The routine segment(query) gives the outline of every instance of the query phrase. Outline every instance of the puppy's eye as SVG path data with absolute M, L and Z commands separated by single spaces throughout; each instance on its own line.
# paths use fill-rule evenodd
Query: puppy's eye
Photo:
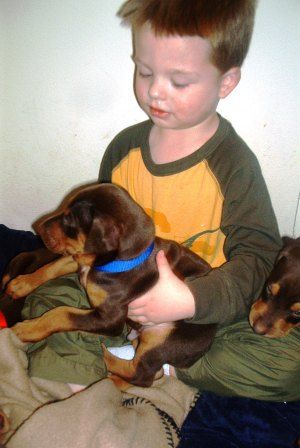
M 291 315 L 296 318 L 299 319 L 300 319 L 300 310 L 291 310 Z
M 64 214 L 62 219 L 63 223 L 64 224 L 66 224 L 66 226 L 69 222 L 70 218 L 70 214 Z
M 71 226 L 72 226 L 74 221 L 72 216 L 71 213 L 67 213 L 69 214 L 65 214 L 62 219 L 62 223 L 65 228 L 67 228 Z

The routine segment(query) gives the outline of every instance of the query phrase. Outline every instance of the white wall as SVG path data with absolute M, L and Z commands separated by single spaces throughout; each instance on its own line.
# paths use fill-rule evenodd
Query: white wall
M 67 191 L 76 185 L 97 179 L 100 160 L 107 144 L 120 129 L 146 118 L 136 104 L 132 90 L 131 39 L 129 29 L 121 27 L 115 13 L 123 0 L 0 0 L 0 104 L 1 108 L 0 147 L 1 167 L 0 190 L 0 222 L 14 228 L 29 229 L 35 219 L 58 204 Z M 299 189 L 299 100 L 300 94 L 299 77 L 300 41 L 299 36 L 300 0 L 260 0 L 252 46 L 243 70 L 243 80 L 234 93 L 220 105 L 219 111 L 228 118 L 258 156 L 270 191 L 281 232 L 285 234 L 300 234 L 300 220 L 295 218 Z

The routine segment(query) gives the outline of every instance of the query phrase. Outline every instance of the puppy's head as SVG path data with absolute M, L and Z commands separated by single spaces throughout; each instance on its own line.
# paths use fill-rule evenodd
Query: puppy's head
M 249 318 L 250 324 L 256 333 L 270 337 L 281 337 L 286 335 L 295 327 L 300 325 L 300 238 L 296 239 L 285 237 L 283 240 L 284 246 L 278 257 L 273 269 L 265 285 L 260 299 L 253 304 L 251 309 Z
M 39 220 L 34 227 L 40 235 L 48 249 L 56 253 L 75 255 L 80 254 L 95 254 L 95 260 L 104 262 L 117 258 L 129 258 L 140 253 L 154 239 L 154 226 L 152 221 L 143 210 L 129 195 L 124 189 L 112 184 L 99 184 L 79 189 L 67 196 L 57 211 Z

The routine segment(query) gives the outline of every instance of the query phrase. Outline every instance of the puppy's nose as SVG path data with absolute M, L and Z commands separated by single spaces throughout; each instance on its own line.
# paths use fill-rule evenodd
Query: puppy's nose
M 255 332 L 256 333 L 260 335 L 265 335 L 267 332 L 267 326 L 259 319 L 253 324 L 253 328 Z

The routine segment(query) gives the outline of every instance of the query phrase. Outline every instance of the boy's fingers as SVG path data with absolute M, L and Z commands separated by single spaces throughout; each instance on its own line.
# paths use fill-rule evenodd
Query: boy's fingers
M 141 324 L 146 325 L 154 325 L 154 323 L 148 320 L 147 317 L 142 314 L 130 314 L 129 312 L 128 316 L 130 319 Z
M 137 311 L 138 309 L 142 309 L 144 307 L 145 303 L 145 301 L 144 296 L 140 298 L 138 298 L 136 299 L 131 302 L 128 307 L 129 310 L 133 310 Z
M 161 250 L 157 253 L 156 260 L 160 278 L 161 277 L 168 276 L 169 276 L 170 273 L 172 273 L 172 271 L 168 261 L 163 250 Z
M 166 258 L 165 254 L 163 250 L 159 250 L 156 256 L 156 261 L 158 268 L 161 267 L 165 267 L 163 266 L 168 265 L 168 262 Z
M 149 292 L 144 293 L 141 297 L 135 299 L 129 304 L 128 309 L 128 317 L 132 316 L 136 317 L 144 314 L 145 307 L 149 301 L 152 297 L 151 288 L 150 288 Z M 169 278 L 169 276 L 172 271 L 163 250 L 160 250 L 156 256 L 156 260 L 159 273 L 159 277 L 163 279 L 165 278 Z

